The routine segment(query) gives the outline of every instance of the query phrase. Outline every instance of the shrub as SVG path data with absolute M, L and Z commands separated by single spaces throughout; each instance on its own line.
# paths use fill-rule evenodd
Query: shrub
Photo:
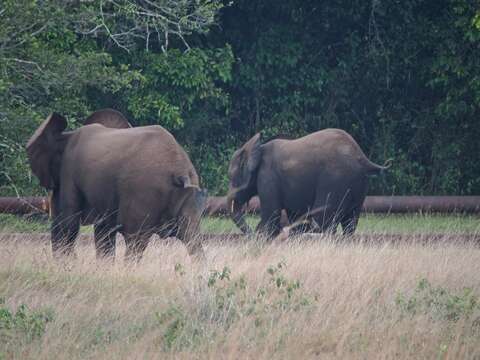
M 0 344 L 3 346 L 17 342 L 30 342 L 42 336 L 46 330 L 47 324 L 53 320 L 53 312 L 49 310 L 31 310 L 24 304 L 20 305 L 15 312 L 6 307 L 2 299 L 2 305 L 0 308 Z
M 447 320 L 455 322 L 462 318 L 470 318 L 476 311 L 480 311 L 480 303 L 477 295 L 474 294 L 472 288 L 465 288 L 457 293 L 453 293 L 447 289 L 433 286 L 427 279 L 421 279 L 418 284 L 412 295 L 407 295 L 400 292 L 396 298 L 396 304 L 402 310 L 403 314 L 413 316 L 413 315 L 422 314 L 428 315 L 436 320 Z

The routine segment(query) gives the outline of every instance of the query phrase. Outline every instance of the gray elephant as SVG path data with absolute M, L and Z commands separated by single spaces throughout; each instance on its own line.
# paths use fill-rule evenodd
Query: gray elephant
M 302 220 L 298 231 L 328 231 L 335 232 L 338 224 L 342 225 L 344 234 L 353 234 L 356 229 L 362 205 L 366 195 L 368 175 L 380 173 L 391 165 L 381 166 L 371 162 L 351 136 L 343 130 L 335 129 L 325 129 L 294 140 L 275 139 L 261 145 L 260 134 L 254 136 L 235 152 L 231 160 L 228 173 L 230 182 L 227 202 L 234 221 L 243 233 L 252 233 L 242 214 L 242 207 L 252 196 L 259 194 L 261 210 L 261 220 L 256 230 L 270 237 L 278 236 L 280 229 L 280 211 L 285 210 L 291 224 L 308 217 L 311 221 L 306 224 Z
M 97 257 L 114 256 L 116 235 L 119 231 L 125 238 L 127 260 L 139 260 L 148 244 L 151 235 L 157 233 L 162 237 L 175 236 L 184 242 L 190 255 L 203 256 L 203 250 L 197 234 L 200 219 L 206 200 L 206 191 L 199 188 L 199 178 L 187 154 L 168 131 L 160 126 L 149 126 L 133 128 L 122 114 L 108 108 L 95 113 L 85 120 L 86 125 L 72 131 L 65 131 L 67 123 L 63 116 L 53 113 L 40 125 L 27 144 L 27 154 L 32 171 L 38 178 L 43 187 L 52 191 L 51 205 L 52 213 L 51 241 L 54 255 L 72 254 L 80 224 L 94 224 L 94 234 Z

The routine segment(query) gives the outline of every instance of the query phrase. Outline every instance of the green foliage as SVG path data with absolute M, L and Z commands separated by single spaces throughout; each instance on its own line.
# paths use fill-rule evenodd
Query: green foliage
M 237 320 L 243 317 L 249 316 L 256 318 L 254 323 L 258 326 L 262 323 L 269 321 L 275 321 L 276 317 L 281 317 L 282 313 L 293 311 L 305 310 L 305 307 L 313 306 L 316 298 L 302 289 L 299 281 L 287 278 L 284 274 L 286 267 L 286 262 L 280 262 L 267 268 L 266 275 L 266 281 L 263 286 L 256 289 L 251 288 L 244 276 L 234 279 L 230 278 L 231 271 L 227 266 L 221 271 L 213 271 L 208 281 L 208 286 L 214 293 L 214 301 L 210 309 L 210 318 L 221 323 L 227 328 Z
M 233 127 L 243 139 L 261 129 L 267 135 L 282 133 L 297 136 L 327 127 L 340 127 L 351 133 L 372 160 L 381 163 L 388 158 L 394 158 L 394 165 L 384 178 L 371 182 L 371 193 L 404 194 L 474 194 L 480 191 L 480 166 L 474 154 L 479 153 L 479 105 L 477 71 L 480 57 L 479 46 L 478 5 L 465 0 L 349 1 L 325 2 L 291 0 L 280 3 L 270 0 L 255 2 L 241 0 L 222 11 L 222 31 L 238 59 L 231 91 Z
M 421 279 L 418 284 L 413 294 L 407 295 L 402 293 L 398 294 L 395 301 L 398 307 L 407 315 L 413 316 L 421 314 L 428 315 L 434 319 L 441 320 L 457 321 L 463 318 L 469 318 L 475 313 L 480 313 L 480 304 L 478 296 L 474 294 L 472 288 L 465 288 L 458 293 L 453 293 L 448 290 L 441 287 L 435 287 L 426 279 Z
M 218 328 L 218 324 L 226 331 L 235 323 L 245 317 L 253 317 L 254 331 L 262 332 L 261 328 L 265 324 L 278 320 L 286 312 L 312 309 L 316 298 L 302 289 L 299 281 L 287 278 L 283 273 L 286 268 L 286 262 L 281 262 L 267 268 L 265 285 L 257 289 L 250 286 L 244 275 L 233 279 L 230 268 L 226 266 L 221 270 L 212 270 L 206 282 L 208 294 L 206 303 L 202 294 L 194 294 L 198 303 L 190 304 L 199 307 L 192 312 L 197 315 L 193 318 L 186 315 L 193 313 L 177 303 L 171 305 L 167 310 L 155 314 L 158 325 L 163 328 L 162 345 L 166 350 L 179 350 L 202 342 L 208 337 L 210 325 L 214 324 L 213 328 Z M 175 267 L 175 272 L 181 276 L 185 275 L 182 265 L 178 264 Z M 200 283 L 204 280 L 199 278 Z
M 218 279 L 218 281 L 222 281 L 224 280 L 229 281 L 230 279 L 230 275 L 231 271 L 228 267 L 224 267 L 222 271 L 220 272 L 216 270 L 212 271 L 212 272 L 208 280 L 208 287 L 214 287 L 217 282 Z
M 43 194 L 35 177 L 31 176 L 24 149 L 26 142 L 40 122 L 53 110 L 67 116 L 73 129 L 94 110 L 105 107 L 112 107 L 123 112 L 137 125 L 161 124 L 173 131 L 181 129 L 191 122 L 197 122 L 197 113 L 207 113 L 209 108 L 224 115 L 228 97 L 217 85 L 230 79 L 233 56 L 228 46 L 207 49 L 197 48 L 182 52 L 188 45 L 183 37 L 197 33 L 206 33 L 221 5 L 219 1 L 194 1 L 164 2 L 164 11 L 170 9 L 163 19 L 168 19 L 166 27 L 161 26 L 161 34 L 153 31 L 160 18 L 140 17 L 141 6 L 147 6 L 145 2 L 125 1 L 116 2 L 95 0 L 90 2 L 72 4 L 59 1 L 48 1 L 39 6 L 34 0 L 4 1 L 0 8 L 0 104 L 0 196 Z M 129 38 L 114 36 L 120 29 L 129 30 Z M 164 46 L 165 36 L 170 30 L 174 31 L 169 38 L 169 50 Z M 189 143 L 188 135 L 176 134 L 180 140 Z M 106 24 L 99 8 L 110 15 Z M 149 34 L 148 40 L 141 35 Z
M 184 276 L 186 273 L 183 265 L 179 263 L 176 263 L 174 267 L 174 269 L 175 273 L 179 275 L 180 276 Z
M 204 101 L 211 101 L 218 107 L 225 106 L 228 102 L 228 97 L 216 86 L 215 82 L 220 81 L 227 82 L 230 78 L 230 70 L 233 60 L 230 48 L 210 50 L 196 49 L 184 52 L 174 49 L 165 54 L 152 53 L 148 52 L 140 53 L 134 58 L 135 67 L 142 72 L 141 80 L 130 90 L 128 98 L 128 108 L 138 125 L 160 124 L 169 129 L 174 131 L 185 127 L 185 121 L 195 121 L 196 115 L 192 120 L 192 111 L 201 108 Z
M 179 307 L 173 306 L 166 311 L 156 315 L 158 323 L 161 326 L 166 325 L 166 329 L 164 333 L 163 338 L 164 345 L 166 349 L 171 349 L 177 342 L 177 344 L 181 341 L 198 341 L 199 332 L 196 328 L 187 335 L 189 336 L 183 336 L 183 339 L 179 339 L 186 331 L 187 322 L 188 320 L 186 315 Z
M 74 125 L 76 120 L 81 119 L 92 111 L 91 92 L 99 92 L 103 94 L 115 93 L 132 80 L 132 74 L 125 68 L 116 69 L 112 63 L 112 55 L 97 47 L 95 39 L 79 38 L 71 26 L 74 22 L 74 10 L 53 1 L 38 7 L 35 1 L 3 2 L 0 8 L 0 83 L 4 91 L 0 92 L 0 148 L 0 168 L 5 169 L 0 175 L 0 195 L 35 194 L 40 192 L 36 179 L 30 175 L 24 147 L 28 139 L 39 124 L 50 112 L 57 111 L 67 115 Z
M 47 324 L 53 320 L 53 315 L 51 311 L 33 311 L 23 304 L 19 306 L 15 312 L 12 311 L 5 306 L 4 300 L 0 299 L 0 326 L 0 344 L 4 347 L 9 347 L 16 342 L 31 342 L 40 337 L 45 333 Z
M 371 182 L 371 194 L 478 194 L 480 190 L 480 141 L 479 113 L 480 105 L 480 17 L 477 3 L 465 0 L 404 0 L 318 2 L 310 0 L 262 1 L 177 1 L 95 0 L 84 2 L 44 1 L 40 7 L 35 0 L 6 0 L 0 6 L 0 195 L 31 195 L 43 193 L 29 171 L 24 146 L 36 127 L 52 110 L 66 114 L 72 128 L 97 108 L 112 107 L 126 114 L 134 125 L 160 124 L 168 129 L 186 149 L 211 194 L 223 194 L 227 189 L 227 166 L 233 151 L 256 132 L 262 131 L 264 138 L 279 134 L 295 137 L 328 127 L 339 127 L 351 133 L 372 160 L 381 163 L 388 158 L 394 158 L 394 165 L 385 175 Z M 168 11 L 151 17 L 163 5 Z

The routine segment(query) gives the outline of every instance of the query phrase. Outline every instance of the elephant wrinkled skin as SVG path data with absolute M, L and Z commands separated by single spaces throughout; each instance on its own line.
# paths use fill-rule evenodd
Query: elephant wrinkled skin
M 356 229 L 361 208 L 366 195 L 368 175 L 378 174 L 389 167 L 375 164 L 368 159 L 353 138 L 343 130 L 335 129 L 325 129 L 294 140 L 275 139 L 261 145 L 260 134 L 254 136 L 233 154 L 229 168 L 229 190 L 227 201 L 234 221 L 244 234 L 252 233 L 243 216 L 242 209 L 251 197 L 258 194 L 261 208 L 261 221 L 257 227 L 258 231 L 270 237 L 277 236 L 280 232 L 280 215 L 282 210 L 286 211 L 290 224 L 298 223 L 297 231 L 326 231 L 335 232 L 338 224 L 342 225 L 344 234 L 353 234 Z
M 67 124 L 66 119 L 59 114 L 53 113 L 40 125 L 27 144 L 27 152 L 32 171 L 38 178 L 42 186 L 52 191 L 52 217 L 51 240 L 54 255 L 72 254 L 80 224 L 94 224 L 94 234 L 97 257 L 114 256 L 116 232 L 120 232 L 124 237 L 127 248 L 125 257 L 130 260 L 139 260 L 152 234 L 157 233 L 162 237 L 175 236 L 184 242 L 190 255 L 203 256 L 202 246 L 195 235 L 206 200 L 206 192 L 199 188 L 199 178 L 187 154 L 168 131 L 160 126 L 149 126 L 132 128 L 123 115 L 113 110 L 105 109 L 92 114 L 86 121 L 87 125 L 73 131 L 65 131 Z

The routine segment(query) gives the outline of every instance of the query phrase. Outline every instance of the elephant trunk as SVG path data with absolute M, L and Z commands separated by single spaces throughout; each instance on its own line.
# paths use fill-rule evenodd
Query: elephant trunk
M 243 203 L 239 201 L 235 201 L 235 196 L 227 196 L 227 205 L 232 217 L 233 221 L 242 232 L 243 234 L 248 235 L 254 234 L 253 232 L 246 222 L 244 215 L 242 211 Z

